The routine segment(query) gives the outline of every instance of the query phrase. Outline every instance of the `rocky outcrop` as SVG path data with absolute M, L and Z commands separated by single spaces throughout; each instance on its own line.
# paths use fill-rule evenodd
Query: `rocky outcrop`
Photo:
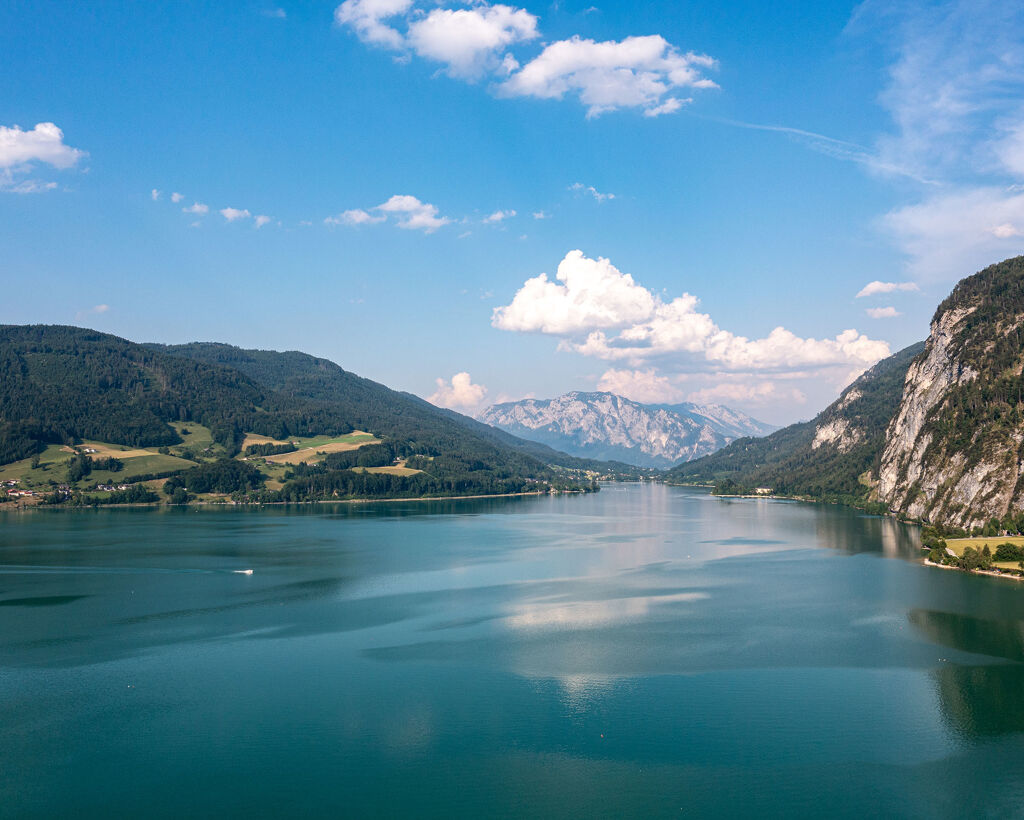
M 924 353 L 909 367 L 899 408 L 889 427 L 880 465 L 878 491 L 880 499 L 900 514 L 950 525 L 972 527 L 1023 509 L 1024 466 L 1021 462 L 1021 443 L 1024 439 L 1021 372 L 1024 361 L 1020 332 L 1024 313 L 1024 257 L 998 264 L 962 281 L 936 312 Z
M 667 467 L 713 453 L 740 436 L 764 435 L 776 429 L 737 411 L 717 405 L 678 404 L 674 405 L 646 405 L 606 392 L 572 392 L 551 400 L 530 399 L 491 406 L 481 413 L 480 420 L 518 436 L 543 443 L 568 453 L 585 457 L 616 460 L 647 467 Z

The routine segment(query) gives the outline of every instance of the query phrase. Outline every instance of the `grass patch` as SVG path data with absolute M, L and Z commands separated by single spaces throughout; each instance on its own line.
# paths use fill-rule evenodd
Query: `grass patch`
M 356 472 L 362 472 L 380 474 L 386 474 L 398 476 L 409 476 L 421 473 L 421 470 L 414 469 L 396 465 L 391 466 L 371 467 L 356 467 L 350 468 Z
M 183 440 L 182 444 L 175 445 L 170 448 L 172 452 L 184 450 L 189 450 L 200 456 L 206 448 L 222 450 L 223 448 L 214 442 L 209 428 L 194 422 L 169 422 Z
M 265 457 L 266 461 L 271 464 L 282 464 L 295 465 L 303 462 L 312 464 L 323 459 L 327 454 L 354 450 L 366 445 L 381 443 L 378 439 L 371 434 L 360 431 L 355 431 L 344 436 L 332 437 L 296 438 L 297 445 L 300 449 L 294 452 Z
M 1024 536 L 1002 536 L 1000 537 L 987 537 L 952 539 L 946 539 L 947 546 L 958 556 L 962 556 L 965 549 L 970 546 L 981 553 L 986 544 L 994 555 L 999 544 L 1010 543 L 1019 547 L 1024 545 Z M 1012 568 L 1017 568 L 1015 563 Z

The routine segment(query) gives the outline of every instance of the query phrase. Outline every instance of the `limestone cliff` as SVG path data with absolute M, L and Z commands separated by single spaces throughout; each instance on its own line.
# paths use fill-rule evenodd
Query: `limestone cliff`
M 935 313 L 925 350 L 908 369 L 899 408 L 888 428 L 879 470 L 878 497 L 899 513 L 935 522 L 970 527 L 1024 508 L 1024 468 L 1021 445 L 1024 440 L 1024 404 L 1022 400 L 1024 357 L 1022 329 L 1024 322 L 1024 256 L 992 266 L 960 282 Z

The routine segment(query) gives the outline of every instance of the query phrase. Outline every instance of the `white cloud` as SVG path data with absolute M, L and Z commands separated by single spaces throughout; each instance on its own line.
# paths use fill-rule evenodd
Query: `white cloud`
M 89 316 L 106 314 L 110 309 L 109 304 L 99 304 L 87 309 L 76 312 L 76 320 L 82 320 Z
M 500 92 L 510 96 L 526 96 L 544 99 L 560 99 L 567 94 L 577 95 L 587 109 L 587 116 L 592 117 L 624 107 L 639 107 L 653 116 L 680 108 L 682 101 L 668 96 L 671 89 L 680 87 L 701 88 L 715 87 L 715 83 L 701 75 L 701 70 L 714 68 L 717 62 L 708 56 L 680 52 L 660 35 L 649 35 L 602 42 L 576 37 L 549 44 L 541 53 L 500 85 Z
M 44 122 L 27 131 L 16 125 L 10 127 L 0 126 L 0 191 L 22 194 L 39 193 L 55 189 L 58 184 L 35 179 L 17 179 L 32 170 L 34 163 L 42 162 L 58 169 L 70 168 L 87 155 L 84 151 L 70 147 L 63 142 L 63 132 L 54 123 Z
M 247 219 L 251 217 L 250 211 L 246 209 L 238 209 L 231 207 L 227 207 L 220 210 L 221 215 L 229 222 L 233 222 L 243 219 Z
M 435 405 L 447 408 L 471 411 L 479 408 L 484 401 L 487 393 L 486 387 L 473 383 L 469 372 L 461 372 L 454 375 L 449 382 L 442 378 L 435 379 L 437 389 L 427 400 Z
M 340 26 L 347 25 L 354 29 L 357 35 L 363 42 L 395 49 L 401 49 L 405 43 L 401 32 L 383 22 L 398 15 L 403 15 L 410 10 L 413 4 L 411 0 L 346 0 L 335 9 L 334 20 Z
M 774 381 L 757 381 L 753 383 L 722 382 L 690 393 L 686 397 L 688 401 L 700 404 L 717 403 L 732 403 L 744 405 L 759 405 L 771 402 L 780 402 L 802 404 L 807 401 L 806 395 L 797 388 L 780 389 Z
M 183 213 L 206 214 L 209 212 L 209 206 L 203 203 L 198 202 L 194 202 L 192 206 L 189 206 L 182 209 Z
M 34 179 L 25 179 L 18 182 L 15 182 L 0 172 L 0 190 L 11 193 L 24 194 L 44 193 L 53 190 L 57 188 L 57 183 L 52 181 L 48 182 Z
M 0 169 L 11 169 L 26 168 L 34 162 L 42 162 L 59 169 L 70 168 L 87 154 L 83 151 L 70 147 L 63 142 L 63 132 L 54 123 L 44 122 L 36 125 L 32 130 L 26 131 L 15 125 L 11 127 L 0 126 Z
M 404 63 L 413 55 L 444 64 L 443 72 L 451 77 L 472 82 L 488 76 L 502 80 L 494 89 L 500 96 L 554 99 L 575 95 L 586 106 L 588 118 L 621 108 L 640 108 L 648 118 L 674 112 L 693 100 L 673 95 L 673 89 L 703 89 L 717 86 L 701 72 L 715 68 L 717 62 L 708 56 L 679 50 L 660 35 L 626 37 L 622 40 L 599 42 L 577 36 L 548 44 L 523 66 L 509 48 L 538 39 L 537 17 L 523 8 L 477 0 L 457 4 L 458 8 L 417 9 L 414 0 L 346 0 L 334 10 L 335 24 L 350 27 L 363 42 L 403 53 L 395 59 Z
M 899 317 L 903 314 L 891 306 L 885 307 L 866 308 L 867 315 L 874 319 L 893 318 Z
M 1024 226 L 1024 192 L 1013 188 L 978 187 L 937 194 L 919 203 L 903 207 L 886 215 L 882 223 L 908 257 L 907 270 L 915 280 L 928 281 L 958 279 L 1004 258 L 1024 252 L 1024 240 L 1015 226 Z
M 386 217 L 381 215 L 374 215 L 362 209 L 350 209 L 332 217 L 327 217 L 323 222 L 329 226 L 344 225 L 357 226 L 362 225 L 376 224 L 385 221 Z
M 261 14 L 265 17 L 273 19 L 287 19 L 287 12 L 282 8 L 278 7 L 276 8 L 268 9 L 261 12 Z
M 422 230 L 426 233 L 431 233 L 453 221 L 449 218 L 439 216 L 437 206 L 422 202 L 414 196 L 406 195 L 394 195 L 376 208 L 382 212 L 396 215 L 398 227 L 411 230 Z
M 991 234 L 999 239 L 1006 239 L 1021 236 L 1021 232 L 1017 227 L 1010 223 L 1004 223 L 990 229 Z
M 910 169 L 922 178 L 962 178 L 967 165 L 978 169 L 997 160 L 1012 166 L 1018 157 L 1015 138 L 1022 120 L 1021 100 L 1024 90 L 1024 5 L 993 0 L 955 0 L 943 3 L 863 3 L 849 26 L 854 33 L 870 27 L 897 56 L 888 69 L 888 84 L 881 96 L 882 104 L 889 110 L 896 128 L 877 142 L 882 164 Z
M 156 201 L 160 199 L 161 193 L 159 190 L 155 188 L 151 190 L 151 201 Z
M 764 338 L 752 340 L 718 328 L 709 315 L 697 312 L 697 298 L 686 293 L 667 303 L 613 266 L 608 259 L 589 259 L 578 250 L 569 252 L 559 266 L 555 282 L 543 274 L 527 280 L 509 305 L 493 309 L 492 324 L 497 328 L 522 332 L 540 332 L 563 337 L 559 348 L 610 361 L 627 361 L 635 366 L 651 358 L 699 369 L 713 366 L 730 370 L 758 371 L 845 366 L 869 366 L 889 354 L 888 343 L 871 339 L 850 328 L 829 339 L 802 338 L 779 326 Z
M 262 215 L 257 215 L 254 219 L 254 227 L 258 229 L 271 222 L 273 218 L 267 215 Z
M 613 393 L 641 403 L 673 403 L 683 400 L 683 393 L 667 376 L 659 375 L 655 369 L 639 370 L 630 370 L 610 368 L 600 378 L 597 385 L 597 390 Z
M 493 224 L 502 222 L 503 220 L 514 217 L 518 214 L 513 208 L 508 210 L 498 210 L 483 219 L 484 222 Z
M 536 220 L 541 220 L 549 218 L 551 216 L 542 210 L 538 211 L 532 212 L 532 218 Z
M 171 201 L 175 204 L 180 202 L 184 199 L 184 195 L 174 191 L 171 195 Z
M 537 18 L 525 10 L 499 4 L 491 6 L 482 3 L 470 8 L 454 9 L 433 9 L 423 18 L 415 21 L 409 26 L 408 42 L 418 55 L 447 64 L 446 72 L 452 77 L 473 80 L 503 65 L 506 73 L 519 66 L 509 54 L 511 62 L 499 60 L 499 56 L 510 44 L 535 39 L 538 35 L 536 26 Z
M 606 259 L 589 259 L 579 249 L 568 253 L 559 265 L 554 282 L 544 273 L 527 280 L 509 305 L 494 309 L 492 324 L 500 329 L 524 332 L 538 332 L 557 335 L 569 335 L 597 328 L 619 327 L 644 320 L 652 315 L 656 302 L 650 291 L 635 283 L 630 274 L 622 274 Z
M 586 186 L 580 182 L 576 182 L 568 186 L 568 190 L 578 193 L 585 194 L 591 196 L 599 203 L 609 200 L 614 200 L 617 196 L 612 193 L 604 193 L 600 192 L 592 186 Z
M 857 293 L 855 298 L 862 298 L 872 296 L 878 294 L 887 294 L 896 291 L 919 291 L 918 285 L 912 282 L 884 282 L 876 280 L 867 284 Z

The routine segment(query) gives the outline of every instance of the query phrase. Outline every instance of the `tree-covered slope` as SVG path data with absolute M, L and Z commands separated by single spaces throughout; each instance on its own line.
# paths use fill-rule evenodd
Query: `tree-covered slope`
M 769 487 L 782 494 L 797 494 L 833 498 L 866 499 L 871 495 L 870 475 L 877 470 L 885 439 L 885 432 L 900 402 L 904 379 L 911 362 L 923 349 L 923 343 L 917 343 L 880 362 L 863 374 L 844 390 L 840 397 L 813 420 L 789 426 L 762 438 L 739 439 L 708 457 L 679 466 L 666 474 L 667 480 L 678 482 L 731 482 L 741 488 Z
M 415 487 L 432 494 L 464 492 L 510 492 L 576 483 L 581 475 L 535 455 L 533 445 L 516 448 L 501 440 L 503 433 L 485 434 L 475 422 L 441 410 L 417 398 L 352 375 L 330 362 L 299 353 L 243 351 L 225 345 L 199 344 L 173 348 L 139 344 L 91 330 L 59 326 L 0 326 L 0 464 L 29 457 L 48 443 L 68 444 L 87 439 L 140 447 L 155 447 L 182 441 L 168 421 L 194 421 L 210 428 L 229 454 L 236 452 L 243 433 L 253 432 L 274 438 L 343 434 L 359 428 L 375 434 L 384 444 L 366 448 L 359 465 L 325 462 L 307 471 L 323 473 L 335 469 L 345 474 L 330 477 L 331 494 L 408 495 Z M 416 458 L 423 475 L 412 477 L 366 473 L 365 467 L 386 467 L 396 460 Z M 301 488 L 287 497 L 302 498 Z
M 879 490 L 882 499 L 904 514 L 959 526 L 973 526 L 1020 511 L 1024 505 L 1024 352 L 1024 257 L 1016 257 L 992 266 L 961 281 L 935 312 L 925 352 L 909 371 L 900 408 L 888 431 L 888 442 L 882 460 Z
M 193 343 L 173 346 L 148 345 L 152 348 L 212 365 L 237 369 L 281 400 L 316 402 L 348 419 L 354 427 L 397 439 L 408 438 L 422 442 L 430 440 L 439 450 L 455 451 L 469 442 L 485 443 L 496 452 L 512 451 L 550 465 L 576 470 L 621 474 L 650 473 L 627 465 L 574 457 L 538 443 L 527 441 L 452 411 L 439 408 L 412 394 L 392 390 L 383 385 L 350 373 L 331 361 L 295 351 L 284 352 L 242 349 L 221 343 Z

